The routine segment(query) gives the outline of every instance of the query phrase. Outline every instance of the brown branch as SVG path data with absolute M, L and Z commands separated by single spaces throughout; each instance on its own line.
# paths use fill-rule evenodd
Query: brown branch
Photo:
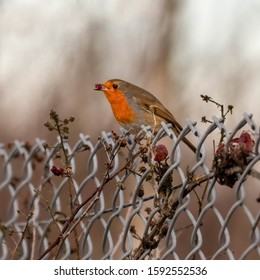
M 98 199 L 101 192 L 106 184 L 112 180 L 121 172 L 126 169 L 128 170 L 128 167 L 133 161 L 140 153 L 140 151 L 138 151 L 127 161 L 123 167 L 116 172 L 113 176 L 109 176 L 109 173 L 107 169 L 107 171 L 100 186 L 87 198 L 84 202 L 77 206 L 73 213 L 71 215 L 69 219 L 65 224 L 61 232 L 60 236 L 58 236 L 54 242 L 49 246 L 39 258 L 39 259 L 43 259 L 52 249 L 59 245 L 62 240 L 64 241 L 68 236 L 66 233 L 73 221 L 78 212 L 89 202 L 96 196 L 98 196 L 87 210 L 89 211 L 94 204 L 96 200 L 97 199 Z M 85 215 L 80 217 L 82 219 L 86 216 L 87 212 L 87 211 L 84 211 Z
M 150 232 L 147 236 L 143 237 L 142 241 L 133 256 L 134 259 L 138 259 L 144 254 L 147 249 L 154 249 L 158 247 L 161 238 L 160 235 L 158 239 L 156 242 L 155 237 L 159 235 L 161 229 L 164 223 L 169 216 L 170 215 L 163 214 L 153 227 Z M 214 177 L 214 172 L 207 174 L 195 178 L 185 190 L 183 194 L 183 198 L 185 197 L 198 186 L 204 182 L 208 181 Z M 172 212 L 170 213 L 172 217 L 173 216 L 176 210 L 179 205 L 179 200 L 177 197 L 172 203 L 169 208 L 171 208 Z

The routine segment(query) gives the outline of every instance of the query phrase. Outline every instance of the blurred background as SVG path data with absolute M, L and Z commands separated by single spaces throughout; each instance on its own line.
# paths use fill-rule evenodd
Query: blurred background
M 259 125 L 260 115 L 259 104 L 260 78 L 260 0 L 227 0 L 223 1 L 203 0 L 141 0 L 126 1 L 122 0 L 0 0 L 0 143 L 9 143 L 15 140 L 34 142 L 36 137 L 46 139 L 51 145 L 56 137 L 42 125 L 48 120 L 50 109 L 54 109 L 62 118 L 75 116 L 70 135 L 70 145 L 76 144 L 79 133 L 89 134 L 94 143 L 103 131 L 119 130 L 109 105 L 102 93 L 94 91 L 94 84 L 114 78 L 124 79 L 149 91 L 159 98 L 174 115 L 181 124 L 185 125 L 185 119 L 196 120 L 202 133 L 209 126 L 200 122 L 202 116 L 221 115 L 216 105 L 204 103 L 199 95 L 208 95 L 227 108 L 229 104 L 234 106 L 233 114 L 228 116 L 227 126 L 231 132 L 241 119 L 244 112 L 253 113 L 255 122 Z M 241 245 L 241 239 L 236 232 L 245 233 L 243 244 L 247 242 L 248 232 L 240 215 L 231 226 L 235 246 Z M 225 213 L 234 202 L 234 190 L 221 186 L 218 190 L 222 195 L 218 202 Z M 253 215 L 260 211 L 255 199 L 259 193 L 259 180 L 253 180 L 254 188 L 247 189 L 251 193 L 247 196 Z M 210 221 L 205 232 L 217 235 Z M 210 166 L 213 155 L 211 142 L 209 144 Z M 210 236 L 204 243 L 212 243 Z M 256 252 L 251 258 L 260 258 Z M 189 244 L 185 241 L 179 244 Z
M 110 108 L 102 93 L 93 91 L 94 84 L 113 78 L 121 78 L 145 88 L 159 98 L 177 118 L 183 126 L 186 119 L 196 120 L 203 131 L 205 125 L 200 122 L 201 116 L 219 115 L 217 108 L 211 104 L 204 103 L 200 98 L 200 94 L 206 94 L 225 106 L 231 103 L 234 107 L 233 115 L 228 120 L 235 125 L 241 119 L 243 112 L 253 113 L 255 120 L 259 119 L 260 59 L 260 2 L 256 0 L 245 1 L 241 0 L 215 1 L 210 0 L 188 1 L 169 0 L 143 1 L 135 0 L 131 1 L 117 0 L 102 1 L 80 0 L 69 1 L 59 0 L 22 0 L 0 0 L 0 142 L 11 142 L 15 139 L 32 141 L 37 137 L 48 139 L 50 133 L 42 125 L 48 118 L 49 109 L 55 109 L 62 117 L 75 116 L 72 133 L 76 140 L 80 132 L 96 137 L 104 130 L 118 129 Z

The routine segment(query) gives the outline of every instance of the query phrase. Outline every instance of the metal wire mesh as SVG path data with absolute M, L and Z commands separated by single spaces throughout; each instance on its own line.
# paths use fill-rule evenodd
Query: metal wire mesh
M 128 135 L 124 130 L 121 135 L 102 132 L 101 137 L 96 141 L 91 140 L 90 136 L 81 134 L 77 143 L 72 148 L 67 141 L 65 147 L 69 157 L 72 176 L 56 176 L 51 172 L 52 166 L 62 166 L 60 154 L 60 138 L 52 148 L 46 148 L 44 140 L 36 139 L 34 145 L 18 141 L 8 145 L 0 144 L 0 259 L 35 259 L 41 257 L 48 259 L 185 259 L 260 259 L 260 219 L 259 198 L 260 188 L 257 169 L 259 164 L 259 128 L 252 119 L 252 115 L 245 115 L 232 131 L 228 131 L 221 119 L 214 117 L 204 133 L 200 133 L 195 124 L 188 121 L 181 135 L 176 137 L 169 125 L 162 124 L 162 128 L 154 138 L 149 128 L 143 127 L 138 136 Z M 234 187 L 220 185 L 212 166 L 214 155 L 212 139 L 224 131 L 228 136 L 227 143 L 233 139 L 241 130 L 250 132 L 254 140 L 254 149 L 242 171 L 235 172 Z M 150 147 L 164 142 L 169 151 L 169 156 L 163 164 L 154 161 Z M 195 155 L 179 142 L 185 134 L 196 140 L 198 153 Z

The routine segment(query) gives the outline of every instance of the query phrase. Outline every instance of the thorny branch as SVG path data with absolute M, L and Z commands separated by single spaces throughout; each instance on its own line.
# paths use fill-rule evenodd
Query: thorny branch
M 106 171 L 106 173 L 104 176 L 101 184 L 100 185 L 87 199 L 77 206 L 72 214 L 65 224 L 61 232 L 60 236 L 58 236 L 56 240 L 50 245 L 40 257 L 39 259 L 43 259 L 47 254 L 60 244 L 62 244 L 69 235 L 71 231 L 75 229 L 79 222 L 84 218 L 85 218 L 89 211 L 94 205 L 99 198 L 100 194 L 103 190 L 104 187 L 119 174 L 123 171 L 128 169 L 130 165 L 136 157 L 138 157 L 140 153 L 140 151 L 132 155 L 132 156 L 125 164 L 122 168 L 117 171 L 114 175 L 110 176 L 109 171 L 109 167 Z M 80 210 L 89 203 L 90 202 L 91 202 L 89 206 L 84 210 L 83 214 L 75 221 L 75 217 Z M 112 155 L 108 164 L 110 166 L 112 165 L 114 158 L 115 154 L 113 157 Z M 115 151 L 118 153 L 119 149 Z

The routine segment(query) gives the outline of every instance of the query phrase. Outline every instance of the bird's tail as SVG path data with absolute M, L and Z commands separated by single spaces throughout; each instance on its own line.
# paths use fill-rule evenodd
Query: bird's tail
M 195 154 L 196 152 L 196 147 L 185 137 L 183 137 L 182 140 Z
M 183 129 L 181 125 L 174 119 L 174 118 L 173 116 L 174 121 L 171 121 L 171 123 L 173 126 L 172 128 L 177 135 L 179 135 Z M 196 147 L 185 137 L 184 136 L 181 140 L 195 153 L 196 153 Z M 200 152 L 200 157 L 202 156 Z

